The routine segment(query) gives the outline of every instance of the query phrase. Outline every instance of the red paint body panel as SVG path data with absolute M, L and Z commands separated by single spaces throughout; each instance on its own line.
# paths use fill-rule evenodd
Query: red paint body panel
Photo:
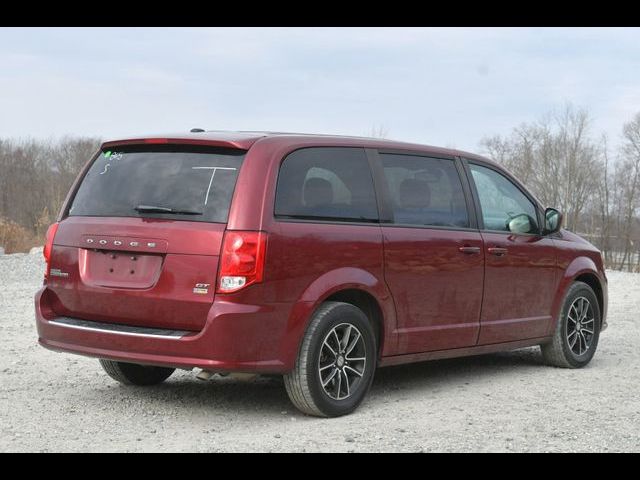
M 409 354 L 384 357 L 380 361 L 378 366 L 382 367 L 400 365 L 434 360 L 472 356 L 518 349 L 538 345 L 548 340 L 548 336 L 524 340 L 520 340 L 511 342 L 506 342 L 495 344 L 483 345 L 461 348 Z
M 475 345 L 480 328 L 480 312 L 482 301 L 484 266 L 484 256 L 482 252 L 482 238 L 477 231 L 457 231 L 421 228 L 383 227 L 385 251 L 385 278 L 395 301 L 398 319 L 398 354 L 404 354 L 464 347 Z M 460 251 L 460 247 L 479 247 L 479 254 L 466 254 Z
M 339 225 L 287 222 L 275 222 L 270 225 L 271 232 L 267 249 L 267 261 L 264 275 L 270 279 L 261 288 L 264 299 L 290 304 L 294 306 L 287 322 L 287 336 L 284 340 L 288 347 L 285 363 L 293 365 L 300 341 L 311 315 L 320 303 L 338 291 L 353 289 L 364 291 L 377 300 L 382 309 L 386 321 L 383 329 L 382 348 L 383 355 L 395 353 L 394 322 L 395 317 L 391 295 L 383 279 L 383 258 L 382 235 L 379 225 Z
M 172 253 L 190 255 L 219 255 L 223 235 L 225 228 L 224 224 L 127 217 L 84 217 L 75 216 L 65 218 L 63 223 L 59 227 L 54 240 L 54 245 L 84 248 L 95 248 L 143 253 Z M 132 248 L 125 242 L 121 245 L 113 245 L 116 239 L 131 241 L 137 241 L 141 244 Z M 110 242 L 103 246 L 99 244 L 99 239 L 106 239 Z M 158 242 L 155 247 L 151 248 L 145 245 L 149 242 Z M 87 236 L 96 240 L 91 244 L 86 243 Z
M 114 251 L 110 253 L 106 251 L 92 250 L 81 248 L 78 252 L 78 266 L 81 282 L 87 285 L 95 287 L 102 287 L 136 289 L 147 289 L 153 287 L 158 281 L 162 271 L 164 256 L 157 254 L 134 254 L 130 252 L 126 254 L 120 254 Z
M 205 295 L 193 295 L 194 283 L 206 283 L 215 284 L 215 275 L 219 257 L 169 254 L 164 257 L 162 264 L 162 270 L 157 277 L 157 281 L 149 288 L 134 288 L 124 283 L 119 287 L 98 285 L 83 280 L 80 271 L 80 260 L 82 249 L 73 247 L 55 247 L 52 262 L 53 268 L 59 268 L 70 276 L 62 278 L 51 276 L 47 283 L 53 311 L 59 315 L 99 321 L 149 327 L 198 331 L 205 325 L 207 314 L 213 301 L 213 288 Z
M 596 278 L 601 290 L 602 317 L 603 329 L 607 327 L 608 284 L 600 252 L 588 242 L 572 232 L 562 230 L 553 240 L 557 256 L 557 267 L 559 279 L 559 283 L 556 291 L 552 308 L 552 320 L 547 333 L 551 334 L 555 328 L 564 295 L 573 281 L 582 275 L 591 275 Z
M 564 293 L 572 281 L 583 273 L 594 274 L 602 287 L 606 316 L 606 279 L 598 251 L 585 241 L 566 231 L 551 237 L 515 236 L 478 231 L 396 227 L 382 224 L 345 224 L 315 221 L 284 221 L 273 218 L 275 191 L 280 164 L 286 155 L 299 148 L 323 146 L 397 150 L 453 158 L 464 152 L 377 139 L 293 134 L 208 132 L 195 134 L 159 135 L 106 142 L 110 146 L 153 141 L 180 144 L 191 143 L 246 150 L 232 199 L 227 224 L 133 218 L 65 217 L 62 209 L 51 258 L 51 267 L 68 276 L 51 276 L 36 297 L 36 321 L 40 343 L 48 348 L 104 358 L 148 364 L 226 371 L 282 373 L 292 370 L 307 324 L 320 303 L 344 290 L 356 290 L 373 298 L 381 313 L 380 366 L 508 349 L 543 342 L 553 331 Z M 267 232 L 264 280 L 232 294 L 214 294 L 224 229 Z M 194 332 L 181 338 L 144 338 L 105 332 L 75 330 L 50 321 L 58 316 Z M 207 294 L 194 294 L 195 284 L 210 284 Z M 487 252 L 495 246 L 509 250 L 502 258 Z M 459 252 L 463 246 L 479 247 L 479 254 Z M 479 156 L 464 153 L 464 157 L 495 165 Z
M 59 315 L 139 326 L 200 331 L 205 324 L 208 312 L 213 302 L 219 253 L 225 226 L 221 224 L 134 218 L 68 217 L 61 222 L 55 237 L 50 266 L 69 276 L 63 277 L 51 276 L 48 282 L 54 311 Z M 208 294 L 194 296 L 193 289 L 197 283 L 210 284 Z
M 103 141 L 103 147 L 108 147 L 137 144 L 175 144 L 202 145 L 247 150 L 259 139 L 264 137 L 264 134 L 229 132 L 217 132 L 213 134 L 206 132 L 186 135 L 172 133 L 164 135 L 156 135 L 122 139 Z
M 517 235 L 505 233 L 481 232 L 485 245 L 485 285 L 480 334 L 478 345 L 513 341 L 544 336 L 548 331 L 552 313 L 551 309 L 558 281 L 555 246 L 551 239 L 533 235 Z M 489 248 L 504 248 L 507 253 L 500 255 L 490 254 Z
M 264 341 L 266 339 L 283 337 L 285 323 L 279 320 L 287 316 L 288 305 L 251 305 L 219 299 L 209 309 L 204 328 L 199 332 L 176 340 L 172 339 L 120 335 L 107 332 L 95 332 L 72 329 L 49 322 L 58 315 L 52 308 L 51 290 L 44 286 L 36 296 L 36 323 L 40 343 L 47 348 L 90 356 L 155 365 L 171 366 L 190 369 L 196 367 L 218 371 L 231 371 L 273 373 L 280 373 L 292 368 L 283 364 L 278 358 L 279 342 Z

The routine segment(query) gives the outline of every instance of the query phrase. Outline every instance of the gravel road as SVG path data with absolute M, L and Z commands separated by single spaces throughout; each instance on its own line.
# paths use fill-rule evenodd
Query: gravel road
M 299 414 L 290 404 L 280 378 L 260 378 L 248 381 L 219 377 L 206 382 L 198 381 L 191 372 L 177 372 L 164 384 L 152 388 L 124 387 L 111 380 L 99 367 L 97 360 L 66 354 L 55 353 L 38 346 L 33 318 L 33 294 L 41 283 L 43 264 L 41 255 L 0 255 L 0 451 L 491 451 L 640 451 L 640 275 L 610 272 L 610 328 L 601 336 L 599 350 L 589 366 L 581 370 L 564 370 L 543 366 L 538 349 L 380 369 L 366 402 L 352 415 L 335 419 L 315 419 Z

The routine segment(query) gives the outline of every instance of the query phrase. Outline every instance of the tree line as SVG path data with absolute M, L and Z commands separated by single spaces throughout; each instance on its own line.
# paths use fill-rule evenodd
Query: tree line
M 516 127 L 506 136 L 494 135 L 485 138 L 480 142 L 485 154 L 510 169 L 540 200 L 544 205 L 556 207 L 565 214 L 565 228 L 582 235 L 602 251 L 608 268 L 640 272 L 640 112 L 624 124 L 620 133 L 620 144 L 614 149 L 610 148 L 608 138 L 603 134 L 594 134 L 591 127 L 592 119 L 586 109 L 565 105 L 562 109 L 549 113 L 539 120 Z
M 0 246 L 8 253 L 27 251 L 32 247 L 42 245 L 47 228 L 55 219 L 62 203 L 80 169 L 94 153 L 100 145 L 100 138 L 64 137 L 56 140 L 14 139 L 0 139 Z
M 549 113 L 538 120 L 515 127 L 509 134 L 489 136 L 481 140 L 481 152 L 508 168 L 546 205 L 559 208 L 565 214 L 565 227 L 585 237 L 603 251 L 608 268 L 640 271 L 640 113 L 623 125 L 620 135 L 621 143 L 614 149 L 610 148 L 607 136 L 592 131 L 592 120 L 587 109 L 566 105 L 560 109 Z M 64 199 L 79 170 L 99 147 L 100 139 L 87 137 L 64 137 L 56 140 L 14 139 L 0 139 L 0 244 L 7 252 L 26 251 L 31 247 L 41 245 L 48 225 L 53 222 Z M 387 131 L 380 126 L 371 136 L 387 136 Z

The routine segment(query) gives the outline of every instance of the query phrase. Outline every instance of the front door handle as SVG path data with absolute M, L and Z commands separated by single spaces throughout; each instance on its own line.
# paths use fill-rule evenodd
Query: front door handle
M 499 247 L 488 247 L 488 252 L 493 255 L 499 256 L 503 256 L 507 254 L 508 251 L 507 248 Z
M 466 246 L 462 246 L 458 248 L 460 252 L 466 254 L 476 254 L 480 253 L 480 247 Z

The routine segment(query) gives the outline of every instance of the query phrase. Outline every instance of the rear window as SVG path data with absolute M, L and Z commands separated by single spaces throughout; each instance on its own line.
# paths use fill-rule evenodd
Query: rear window
M 362 148 L 315 147 L 297 150 L 289 155 L 283 162 L 278 176 L 275 209 L 275 215 L 280 217 L 339 221 L 378 222 L 378 213 L 372 177 L 366 155 Z
M 237 176 L 246 152 L 232 149 L 215 149 L 192 146 L 129 146 L 125 148 L 113 147 L 102 151 L 83 179 L 67 214 L 74 216 L 147 217 L 207 222 L 226 223 Z

